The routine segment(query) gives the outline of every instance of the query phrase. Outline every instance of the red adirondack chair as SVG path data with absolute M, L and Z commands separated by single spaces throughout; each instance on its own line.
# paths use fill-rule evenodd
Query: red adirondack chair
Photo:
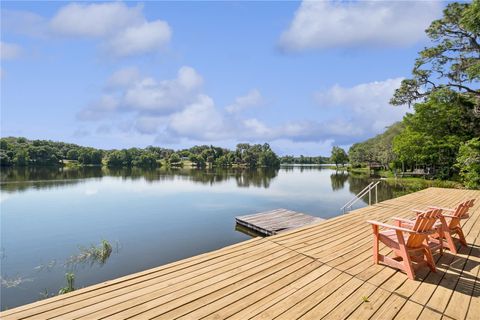
M 440 218 L 442 209 L 432 209 L 418 214 L 415 222 L 399 218 L 392 218 L 398 222 L 396 226 L 370 220 L 366 222 L 371 224 L 373 228 L 374 239 L 373 248 L 373 258 L 375 264 L 382 263 L 405 272 L 412 281 L 415 277 L 415 269 L 426 264 L 434 273 L 436 270 L 432 254 L 433 250 L 442 250 L 442 242 L 438 243 L 433 243 L 428 241 L 428 236 L 441 231 L 435 229 L 437 220 Z M 394 251 L 394 257 L 390 257 L 379 253 L 379 242 L 381 242 Z M 408 228 L 402 226 L 403 221 L 408 221 Z M 379 227 L 388 228 L 380 232 Z
M 467 246 L 467 244 L 461 225 L 461 220 L 469 218 L 468 211 L 474 204 L 475 199 L 471 199 L 463 202 L 457 205 L 454 209 L 431 206 L 427 207 L 431 210 L 432 209 L 440 209 L 443 211 L 440 220 L 442 224 L 442 232 L 431 235 L 431 237 L 443 243 L 443 246 L 449 248 L 452 253 L 456 254 L 457 252 L 456 246 L 454 240 L 454 235 L 458 235 L 458 240 L 462 245 Z

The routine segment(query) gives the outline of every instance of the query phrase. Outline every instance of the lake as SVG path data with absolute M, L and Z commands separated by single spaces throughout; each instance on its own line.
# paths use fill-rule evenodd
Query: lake
M 293 167 L 270 170 L 207 170 L 185 169 L 171 170 L 111 169 L 95 167 L 76 169 L 50 169 L 46 168 L 2 169 L 0 190 L 1 210 L 1 309 L 11 308 L 56 294 L 66 285 L 65 274 L 70 272 L 75 274 L 75 287 L 79 288 L 150 268 L 249 239 L 248 235 L 235 230 L 235 216 L 282 208 L 289 209 L 324 218 L 329 218 L 342 214 L 340 208 L 371 181 L 369 177 L 350 175 L 345 172 L 319 167 Z M 106 239 L 114 248 L 106 261 L 98 261 L 85 254 L 92 245 L 98 245 Z M 379 189 L 379 201 L 393 197 L 395 190 L 383 182 Z M 366 202 L 360 201 L 355 207 L 365 206 Z

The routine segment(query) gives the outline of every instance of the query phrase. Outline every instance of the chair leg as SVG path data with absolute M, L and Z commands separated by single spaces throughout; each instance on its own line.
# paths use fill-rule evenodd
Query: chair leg
M 465 237 L 461 228 L 458 228 L 457 231 L 457 233 L 459 237 L 460 242 L 465 246 L 468 246 L 466 241 Z
M 400 253 L 401 253 L 403 259 L 404 271 L 406 272 L 409 279 L 413 280 L 415 279 L 415 275 L 412 263 L 407 249 L 404 240 L 402 232 L 398 230 L 396 230 L 396 232 L 400 249 Z
M 434 262 L 432 253 L 430 248 L 426 247 L 425 250 L 425 255 L 426 261 L 432 272 L 436 272 L 435 262 L 434 264 Z
M 439 249 L 440 255 L 443 255 L 443 246 L 444 232 L 442 227 L 438 228 L 437 230 L 439 237 L 439 243 L 440 247 Z
M 412 263 L 411 264 L 411 260 L 408 254 L 409 253 L 405 251 L 403 259 L 405 268 L 405 272 L 406 272 L 409 279 L 413 280 L 415 279 L 415 275 Z
M 445 233 L 444 231 L 444 236 L 447 242 L 448 246 L 448 247 L 453 254 L 457 254 L 457 251 L 456 246 L 454 242 L 453 238 L 450 233 L 451 232 L 446 231 Z
M 378 264 L 379 262 L 379 230 L 378 226 L 372 224 L 374 237 L 373 242 L 373 259 L 375 264 Z

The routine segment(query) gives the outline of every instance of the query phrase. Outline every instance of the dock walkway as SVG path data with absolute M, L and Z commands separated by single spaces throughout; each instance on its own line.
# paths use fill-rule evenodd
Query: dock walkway
M 324 219 L 285 209 L 278 209 L 270 211 L 235 217 L 237 223 L 242 226 L 266 236 L 274 235 L 280 233 L 285 232 L 319 222 L 324 220 Z
M 120 278 L 6 311 L 0 314 L 1 319 L 123 319 L 127 318 L 150 319 L 300 319 L 477 319 L 480 314 L 480 191 L 429 188 L 409 195 L 389 200 L 305 227 L 265 238 L 256 238 L 214 251 Z M 456 256 L 447 251 L 442 256 L 436 255 L 437 273 L 432 273 L 426 268 L 421 270 L 417 281 L 408 280 L 405 274 L 390 268 L 372 263 L 372 230 L 365 220 L 370 219 L 386 221 L 392 216 L 412 217 L 414 208 L 422 209 L 429 205 L 452 206 L 468 198 L 477 198 L 469 219 L 465 221 L 463 227 L 469 247 L 462 247 Z M 380 249 L 386 254 L 385 246 Z

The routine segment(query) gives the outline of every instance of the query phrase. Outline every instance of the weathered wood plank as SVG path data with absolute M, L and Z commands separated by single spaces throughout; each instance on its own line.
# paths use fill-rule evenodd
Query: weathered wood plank
M 273 235 L 316 223 L 324 220 L 324 219 L 285 209 L 279 209 L 275 210 L 248 215 L 240 216 L 235 217 L 237 224 L 255 231 L 267 236 Z

